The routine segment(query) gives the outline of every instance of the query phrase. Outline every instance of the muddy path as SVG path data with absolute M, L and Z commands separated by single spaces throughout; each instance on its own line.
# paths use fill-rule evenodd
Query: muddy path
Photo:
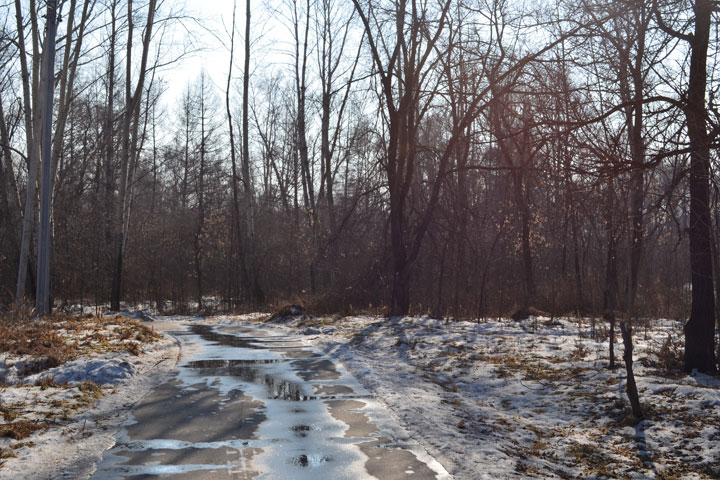
M 451 479 L 440 464 L 429 456 L 391 417 L 389 413 L 336 361 L 296 338 L 274 334 L 258 326 L 235 326 L 176 321 L 157 324 L 177 339 L 182 347 L 182 357 L 176 372 L 134 408 L 129 419 L 116 437 L 116 445 L 104 454 L 93 479 L 128 478 L 215 479 L 354 479 L 375 478 L 381 480 L 408 479 Z

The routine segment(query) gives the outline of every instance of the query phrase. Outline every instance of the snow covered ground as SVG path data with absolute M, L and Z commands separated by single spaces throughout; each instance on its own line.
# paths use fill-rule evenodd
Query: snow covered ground
M 177 364 L 179 352 L 176 342 L 169 337 L 154 338 L 142 326 L 123 317 L 68 322 L 52 330 L 70 346 L 73 359 L 55 367 L 28 374 L 40 369 L 37 357 L 0 352 L 0 479 L 88 478 L 93 471 L 103 452 L 114 444 L 114 435 L 126 418 L 131 407 L 150 391 Z
M 720 478 L 720 379 L 702 375 L 668 374 L 665 367 L 678 359 L 681 331 L 678 323 L 656 321 L 649 329 L 635 329 L 635 374 L 647 420 L 634 425 L 625 392 L 625 370 L 622 361 L 622 345 L 616 345 L 617 370 L 608 370 L 607 342 L 590 339 L 588 324 L 567 320 L 534 319 L 523 323 L 507 320 L 484 323 L 446 322 L 427 318 L 384 319 L 375 317 L 305 318 L 297 316 L 272 328 L 306 334 L 304 338 L 340 360 L 358 379 L 386 405 L 436 459 L 458 479 L 539 478 Z M 219 317 L 219 322 L 237 322 L 235 318 Z
M 703 375 L 687 376 L 673 370 L 683 343 L 680 323 L 655 320 L 649 328 L 635 328 L 635 372 L 647 420 L 634 425 L 626 396 L 622 344 L 616 345 L 617 370 L 607 369 L 607 341 L 591 338 L 589 323 L 566 319 L 550 321 L 542 318 L 521 322 L 506 320 L 483 323 L 449 322 L 427 318 L 389 319 L 365 316 L 333 318 L 288 317 L 270 322 L 267 315 L 213 317 L 202 321 L 226 324 L 263 323 L 268 330 L 298 335 L 336 358 L 395 415 L 398 421 L 457 479 L 540 478 L 720 478 L 720 379 Z M 176 344 L 168 339 L 144 347 L 145 353 L 137 357 L 123 349 L 80 358 L 51 371 L 56 383 L 70 382 L 61 388 L 36 376 L 24 381 L 39 385 L 3 386 L 0 391 L 5 424 L 25 406 L 29 418 L 47 418 L 47 410 L 66 412 L 64 417 L 53 416 L 53 425 L 20 440 L 0 437 L 0 447 L 17 457 L 2 459 L 1 478 L 64 478 L 85 478 L 127 414 L 127 408 L 140 399 L 177 360 Z M 17 381 L 6 357 L 0 358 L 0 379 Z M 69 400 L 87 403 L 79 409 L 61 407 Z M 92 385 L 103 385 L 101 398 L 94 398 Z M 89 374 L 95 384 L 83 383 Z

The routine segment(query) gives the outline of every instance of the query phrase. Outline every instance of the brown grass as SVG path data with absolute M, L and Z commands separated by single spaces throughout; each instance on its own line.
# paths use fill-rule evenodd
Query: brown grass
M 16 410 L 0 402 L 0 413 L 6 422 L 11 422 L 17 418 L 18 414 Z
M 12 310 L 0 313 L 0 352 L 22 358 L 21 376 L 31 375 L 63 364 L 83 355 L 120 351 L 126 351 L 137 356 L 143 352 L 143 344 L 153 343 L 161 339 L 161 335 L 136 320 L 123 317 L 91 317 L 87 318 L 76 315 L 55 314 L 41 319 L 31 318 L 21 311 Z M 45 387 L 54 386 L 51 379 L 39 380 L 38 386 Z
M 41 429 L 46 428 L 47 424 L 33 420 L 18 420 L 12 423 L 0 424 L 0 437 L 9 437 L 16 440 L 20 440 L 29 437 L 34 432 Z
M 681 339 L 673 339 L 669 333 L 666 339 L 661 346 L 655 345 L 655 348 L 651 348 L 647 357 L 643 357 L 640 361 L 645 367 L 656 369 L 653 373 L 660 376 L 673 377 L 679 375 L 684 375 L 682 354 L 683 354 L 683 345 Z
M 38 360 L 33 366 L 29 366 L 30 370 L 36 369 L 40 371 L 60 365 L 75 358 L 73 349 L 66 344 L 64 338 L 57 333 L 52 322 L 47 320 L 33 321 L 27 324 L 5 322 L 0 317 L 0 352 L 4 352 L 19 356 L 29 356 Z M 31 371 L 27 373 L 37 373 Z
M 45 375 L 36 381 L 34 385 L 39 387 L 43 390 L 50 388 L 54 388 L 62 386 L 56 382 L 52 375 Z
M 142 354 L 144 345 L 158 341 L 163 336 L 138 321 L 124 317 L 86 317 L 75 315 L 55 314 L 40 319 L 34 318 L 32 309 L 27 307 L 0 312 L 0 354 L 4 354 L 4 361 L 10 363 L 15 362 L 21 376 L 38 373 L 85 355 L 95 355 L 111 352 L 128 352 L 134 355 Z M 4 459 L 16 456 L 15 449 L 33 445 L 24 440 L 35 432 L 44 430 L 60 421 L 66 421 L 79 409 L 90 408 L 107 393 L 99 384 L 87 381 L 75 386 L 57 383 L 52 375 L 47 374 L 42 376 L 32 385 L 22 385 L 28 392 L 25 400 L 10 405 L 0 402 L 0 436 L 15 440 L 6 448 L 0 448 L 0 469 Z M 53 398 L 54 391 L 72 390 L 76 392 L 71 398 Z M 51 391 L 47 401 L 39 400 L 36 393 L 38 389 Z M 26 418 L 30 414 L 44 416 L 42 420 Z

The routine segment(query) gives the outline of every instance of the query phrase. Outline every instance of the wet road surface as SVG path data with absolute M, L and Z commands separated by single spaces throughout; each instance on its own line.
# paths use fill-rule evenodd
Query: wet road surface
M 176 373 L 135 407 L 129 420 L 116 437 L 116 445 L 103 455 L 94 479 L 128 478 L 133 479 L 165 478 L 170 479 L 355 479 L 376 478 L 382 480 L 409 479 L 451 479 L 440 464 L 433 459 L 392 420 L 386 411 L 340 364 L 296 338 L 270 334 L 261 328 L 195 323 L 171 324 L 168 332 L 176 337 L 182 345 L 183 358 Z

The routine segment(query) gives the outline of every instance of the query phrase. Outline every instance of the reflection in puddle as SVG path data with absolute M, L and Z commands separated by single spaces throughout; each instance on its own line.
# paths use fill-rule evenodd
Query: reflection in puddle
M 316 428 L 308 425 L 297 425 L 290 428 L 291 432 L 292 431 L 295 433 L 296 437 L 302 438 L 306 438 L 311 430 L 316 430 Z
M 268 346 L 262 344 L 272 344 L 295 345 L 294 341 L 285 337 L 275 338 L 228 334 L 218 333 L 212 325 L 193 324 L 190 327 L 190 334 L 194 334 L 198 335 L 206 341 L 213 342 L 218 345 L 254 349 L 267 349 Z M 274 346 L 274 348 L 295 348 L 291 346 Z
M 340 378 L 340 374 L 337 370 L 334 362 L 327 358 L 318 358 L 316 359 L 301 359 L 293 360 L 292 363 L 293 367 L 298 370 L 298 375 L 307 381 L 322 380 L 334 380 Z
M 312 430 L 312 427 L 307 425 L 299 425 L 291 427 L 291 430 L 296 431 L 308 431 Z
M 286 360 L 281 359 L 208 359 L 204 360 L 201 360 L 189 362 L 188 366 L 192 368 L 222 369 L 226 369 L 230 367 L 241 366 L 281 363 Z
M 192 333 L 200 336 L 205 340 L 221 345 L 244 348 L 259 349 L 264 349 L 265 347 L 250 342 L 246 337 L 244 338 L 239 336 L 217 333 L 211 325 L 192 324 L 191 329 Z
M 301 454 L 290 459 L 290 463 L 297 466 L 306 467 L 311 467 L 318 466 L 324 463 L 332 461 L 332 457 L 313 454 L 309 455 Z
M 301 385 L 295 382 L 283 379 L 273 375 L 260 366 L 271 363 L 279 363 L 281 360 L 202 360 L 189 362 L 185 367 L 195 369 L 200 375 L 209 376 L 229 376 L 241 379 L 243 381 L 265 386 L 268 399 L 273 399 L 297 401 L 303 401 L 315 399 L 316 397 L 306 395 Z

